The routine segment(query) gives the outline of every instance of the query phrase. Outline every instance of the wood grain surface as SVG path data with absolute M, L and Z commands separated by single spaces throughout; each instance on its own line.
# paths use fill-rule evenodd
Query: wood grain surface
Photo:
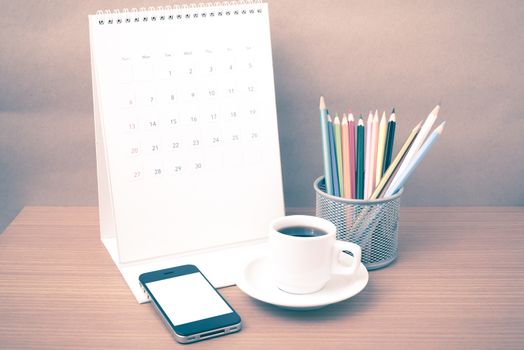
M 235 287 L 223 288 L 221 292 L 242 316 L 244 328 L 240 333 L 189 345 L 177 344 L 159 320 L 151 305 L 138 305 L 99 239 L 97 208 L 51 207 L 26 207 L 0 237 L 0 349 L 170 349 L 186 347 L 192 349 L 505 349 L 524 349 L 524 207 L 441 208 L 402 208 L 400 222 L 399 257 L 390 267 L 371 272 L 368 286 L 355 298 L 315 311 L 288 311 L 253 300 Z

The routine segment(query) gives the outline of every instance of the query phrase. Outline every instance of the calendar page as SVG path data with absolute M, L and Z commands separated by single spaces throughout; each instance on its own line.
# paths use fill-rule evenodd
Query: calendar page
M 211 6 L 190 6 L 97 14 L 90 17 L 91 49 L 96 122 L 99 127 L 99 184 L 106 175 L 109 205 L 102 206 L 109 216 L 116 232 L 119 260 L 128 262 L 248 241 L 264 237 L 270 220 L 284 214 L 281 172 L 267 3 L 242 3 L 237 5 Z

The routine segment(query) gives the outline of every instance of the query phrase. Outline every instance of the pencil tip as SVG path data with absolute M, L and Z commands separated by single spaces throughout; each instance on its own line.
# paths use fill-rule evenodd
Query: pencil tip
M 437 117 L 440 109 L 440 104 L 439 104 L 432 110 L 431 114 L 432 114 L 436 117 Z
M 331 115 L 328 114 L 327 117 L 328 122 L 332 122 L 332 118 Z
M 320 99 L 319 108 L 322 109 L 326 109 L 325 101 L 323 96 L 321 96 Z
M 444 127 L 446 123 L 446 121 L 442 122 L 436 129 L 435 128 L 436 132 L 440 133 L 442 132 Z
M 393 107 L 392 112 L 392 114 L 395 114 L 395 107 Z

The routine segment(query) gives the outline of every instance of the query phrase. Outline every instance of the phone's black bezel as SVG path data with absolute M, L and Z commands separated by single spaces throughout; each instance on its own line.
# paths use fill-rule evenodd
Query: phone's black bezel
M 162 315 L 176 334 L 184 337 L 229 326 L 238 324 L 241 322 L 241 318 L 231 306 L 213 286 L 201 271 L 195 265 L 182 265 L 182 266 L 144 273 L 139 276 L 139 280 L 141 284 L 147 291 L 151 299 L 155 304 Z M 171 321 L 153 295 L 148 288 L 147 283 L 176 277 L 199 272 L 220 297 L 229 307 L 233 311 L 230 313 L 221 315 L 188 323 L 180 325 L 174 326 Z

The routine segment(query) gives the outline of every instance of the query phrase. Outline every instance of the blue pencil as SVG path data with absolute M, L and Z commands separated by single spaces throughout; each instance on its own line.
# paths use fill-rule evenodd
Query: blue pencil
M 322 139 L 323 159 L 324 171 L 326 188 L 326 192 L 331 195 L 333 194 L 333 188 L 331 170 L 331 163 L 330 148 L 329 137 L 327 127 L 327 117 L 328 111 L 325 104 L 324 98 L 322 95 L 320 98 L 320 103 L 319 107 L 320 111 L 320 118 Z
M 333 195 L 340 196 L 339 187 L 338 171 L 337 166 L 335 146 L 334 133 L 332 119 L 328 114 L 328 130 L 330 150 L 331 166 L 331 170 L 333 189 Z
M 431 147 L 442 133 L 445 123 L 444 122 L 436 128 L 421 147 L 407 166 L 404 172 L 400 174 L 399 179 L 397 183 L 391 183 L 392 186 L 388 188 L 385 194 L 385 198 L 391 196 L 398 192 L 404 185 L 410 176 L 425 156 Z

